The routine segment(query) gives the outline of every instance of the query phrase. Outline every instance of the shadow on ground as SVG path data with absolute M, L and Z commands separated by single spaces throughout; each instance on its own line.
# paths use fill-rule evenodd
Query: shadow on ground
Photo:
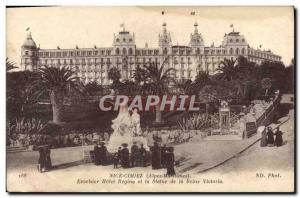
M 77 166 L 84 164 L 82 160 L 78 160 L 80 161 L 77 161 L 66 163 L 53 166 L 51 170 L 53 171 L 58 170 L 64 169 Z

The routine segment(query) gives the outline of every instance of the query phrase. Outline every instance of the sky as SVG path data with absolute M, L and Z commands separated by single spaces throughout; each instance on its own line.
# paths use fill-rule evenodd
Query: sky
M 118 33 L 121 29 L 120 24 L 125 24 L 126 30 L 134 33 L 137 47 L 144 47 L 147 41 L 149 47 L 158 47 L 158 35 L 162 30 L 162 23 L 167 22 L 167 29 L 171 34 L 173 44 L 188 45 L 190 36 L 194 29 L 194 23 L 197 22 L 199 31 L 202 35 L 206 46 L 210 46 L 214 42 L 215 47 L 220 45 L 225 34 L 231 31 L 230 25 L 234 24 L 234 30 L 239 32 L 244 36 L 251 47 L 257 48 L 262 45 L 261 49 L 271 50 L 276 54 L 282 56 L 282 61 L 288 65 L 294 56 L 294 16 L 293 7 L 179 7 L 173 6 L 169 7 L 50 7 L 28 8 L 6 8 L 6 56 L 19 67 L 20 59 L 21 46 L 25 39 L 27 34 L 26 30 L 29 26 L 34 41 L 43 49 L 62 48 L 75 48 L 76 44 L 80 48 L 104 47 L 112 47 L 113 35 Z M 191 15 L 190 12 L 195 12 L 195 15 Z

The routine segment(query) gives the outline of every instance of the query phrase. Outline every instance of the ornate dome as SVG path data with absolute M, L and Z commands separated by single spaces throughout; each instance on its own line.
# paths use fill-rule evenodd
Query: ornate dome
M 23 43 L 22 47 L 35 48 L 36 48 L 36 44 L 32 38 L 30 31 L 27 35 L 27 37 L 25 41 Z
M 198 24 L 197 21 L 194 25 L 195 29 L 194 28 L 194 33 L 191 34 L 190 39 L 190 45 L 193 46 L 204 46 L 204 41 L 202 37 L 201 33 L 198 33 L 198 29 L 197 28 Z

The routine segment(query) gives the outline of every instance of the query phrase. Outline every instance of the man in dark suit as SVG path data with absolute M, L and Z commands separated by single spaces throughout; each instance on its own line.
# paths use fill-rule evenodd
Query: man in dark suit
M 133 144 L 131 148 L 131 163 L 132 167 L 138 166 L 137 165 L 137 161 L 139 149 L 137 145 L 136 146 L 136 142 L 133 142 Z
M 123 147 L 121 151 L 121 164 L 123 168 L 128 168 L 129 166 L 129 151 L 127 147 L 128 147 L 128 144 L 125 143 L 121 145 L 123 146 Z

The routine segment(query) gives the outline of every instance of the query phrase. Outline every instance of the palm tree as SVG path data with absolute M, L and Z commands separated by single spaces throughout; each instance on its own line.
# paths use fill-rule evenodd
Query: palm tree
M 94 82 L 90 82 L 85 85 L 84 88 L 85 93 L 89 95 L 98 94 L 102 92 L 103 92 L 104 88 L 103 89 L 102 85 L 98 84 L 98 82 L 96 81 L 92 81 Z
M 230 81 L 237 78 L 239 74 L 239 67 L 235 64 L 237 63 L 236 60 L 232 60 L 226 59 L 223 61 L 221 61 L 221 62 L 218 69 L 216 70 L 221 72 L 222 73 L 218 74 L 220 79 L 222 80 L 226 80 Z
M 197 90 L 198 91 L 202 89 L 203 87 L 209 83 L 211 79 L 210 80 L 209 72 L 207 71 L 199 71 L 195 78 L 194 82 L 193 83 L 195 87 Z
M 16 68 L 18 67 L 16 67 L 14 62 L 9 61 L 8 56 L 6 59 L 6 72 L 10 72 L 9 71 L 14 69 Z
M 117 69 L 119 68 L 113 67 L 108 71 L 108 78 L 113 81 L 112 84 L 112 88 L 115 89 L 119 89 L 121 85 L 120 78 L 121 80 L 121 74 L 119 70 Z
M 78 77 L 75 76 L 75 72 L 71 70 L 66 67 L 59 68 L 44 66 L 38 70 L 40 76 L 33 85 L 37 88 L 40 93 L 48 92 L 50 96 L 50 100 L 52 105 L 53 115 L 53 122 L 58 123 L 62 122 L 63 108 L 63 104 L 66 94 L 71 93 L 71 91 L 79 92 L 83 91 Z
M 157 63 L 151 63 L 148 65 L 144 65 L 143 68 L 145 80 L 144 79 L 145 84 L 145 88 L 147 88 L 147 92 L 150 94 L 156 95 L 161 97 L 163 94 L 168 92 L 168 83 L 173 82 L 173 78 L 171 77 L 172 73 L 172 72 L 176 70 L 174 68 L 170 68 L 166 69 L 164 68 L 166 60 L 165 58 L 165 60 L 160 67 Z M 155 122 L 160 123 L 162 122 L 162 117 L 160 108 L 160 104 L 161 103 L 157 104 L 155 108 L 156 112 L 156 117 Z

